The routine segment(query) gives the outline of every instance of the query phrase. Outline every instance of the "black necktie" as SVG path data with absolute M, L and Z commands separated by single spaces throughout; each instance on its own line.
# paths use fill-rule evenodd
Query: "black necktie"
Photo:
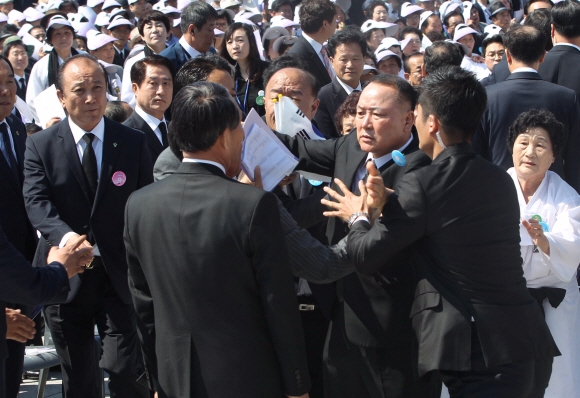
M 24 77 L 21 77 L 19 81 L 20 81 L 20 86 L 23 91 L 26 92 L 26 83 Z
M 166 124 L 163 120 L 158 126 L 159 129 L 161 133 L 162 140 L 162 144 L 164 148 L 167 148 L 168 146 L 167 129 Z
M 5 159 L 7 163 L 16 182 L 20 185 L 20 177 L 18 168 L 18 164 L 14 156 L 13 150 L 10 139 L 8 129 L 6 123 L 0 123 L 0 134 L 2 135 L 2 139 L 4 144 L 5 154 Z
M 94 201 L 97 189 L 98 183 L 98 173 L 96 156 L 92 145 L 95 135 L 91 133 L 86 133 L 82 138 L 86 143 L 85 149 L 83 153 L 82 164 L 83 169 L 91 190 L 92 196 L 92 200 Z

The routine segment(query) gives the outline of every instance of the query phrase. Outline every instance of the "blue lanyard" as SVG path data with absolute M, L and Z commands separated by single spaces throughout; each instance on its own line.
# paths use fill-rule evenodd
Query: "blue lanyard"
M 247 113 L 246 107 L 247 105 L 248 93 L 250 85 L 250 83 L 249 78 L 247 81 L 245 93 L 244 97 L 244 101 L 243 105 L 241 104 L 237 93 L 238 91 L 238 80 L 237 78 L 235 84 L 235 88 L 234 90 L 236 94 L 236 100 L 241 109 L 245 116 Z

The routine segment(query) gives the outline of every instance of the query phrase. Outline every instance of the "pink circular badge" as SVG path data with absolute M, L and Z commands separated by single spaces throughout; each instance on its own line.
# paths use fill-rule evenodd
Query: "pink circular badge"
M 126 181 L 126 177 L 125 173 L 121 171 L 118 171 L 114 173 L 112 177 L 112 181 L 116 186 L 120 186 L 124 185 Z

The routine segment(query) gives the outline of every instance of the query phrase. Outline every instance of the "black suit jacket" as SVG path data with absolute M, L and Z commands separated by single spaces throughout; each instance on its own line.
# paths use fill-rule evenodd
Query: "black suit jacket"
M 196 163 L 182 163 L 174 174 L 132 195 L 127 204 L 125 220 L 125 241 L 129 266 L 129 280 L 138 317 L 147 366 L 152 375 L 160 397 L 280 397 L 286 395 L 303 395 L 310 387 L 301 324 L 275 196 L 271 194 L 231 180 L 216 166 Z
M 405 324 L 408 324 L 408 313 L 411 303 L 409 296 L 412 292 L 411 275 L 403 264 L 408 264 L 408 257 L 401 256 L 398 263 L 402 266 L 393 267 L 390 273 L 372 277 L 356 273 L 351 274 L 339 281 L 336 287 L 337 297 L 329 296 L 327 291 L 323 298 L 313 290 L 322 309 L 327 312 L 338 304 L 344 305 L 345 324 L 348 339 L 358 345 L 368 347 L 390 347 L 395 348 L 400 341 L 407 338 L 404 334 Z M 300 160 L 297 169 L 329 175 L 339 179 L 350 189 L 360 165 L 367 158 L 367 153 L 361 150 L 355 131 L 336 140 L 318 141 L 308 141 L 279 134 L 278 136 L 285 144 Z M 412 143 L 403 151 L 407 158 L 407 164 L 402 167 L 396 166 L 392 160 L 388 162 L 379 169 L 387 187 L 395 187 L 397 182 L 406 171 L 422 167 L 430 163 L 430 159 L 422 152 L 418 152 L 418 140 L 415 134 Z M 327 236 L 329 244 L 335 244 L 348 234 L 347 224 L 336 218 L 329 218 L 327 228 Z M 330 187 L 341 192 L 334 182 Z
M 349 232 L 348 251 L 360 272 L 371 274 L 389 267 L 392 261 L 401 251 L 413 246 L 413 262 L 419 279 L 411 314 L 418 345 L 418 359 L 419 375 L 438 369 L 461 371 L 471 371 L 471 327 L 473 318 L 487 367 L 492 367 L 513 362 L 550 357 L 559 354 L 540 309 L 528 292 L 521 265 L 519 228 L 520 214 L 515 187 L 510 177 L 500 168 L 475 155 L 470 145 L 465 143 L 447 147 L 430 165 L 406 174 L 399 181 L 397 195 L 393 195 L 386 204 L 381 217 L 372 228 L 365 222 L 357 222 Z
M 153 165 L 161 153 L 165 148 L 159 140 L 157 136 L 154 132 L 141 116 L 136 112 L 134 111 L 130 117 L 126 119 L 123 125 L 140 131 L 144 133 L 146 138 L 151 159 Z
M 506 81 L 486 88 L 488 98 L 487 107 L 483 115 L 480 126 L 473 138 L 473 146 L 476 153 L 480 154 L 486 159 L 506 169 L 513 167 L 512 156 L 508 149 L 507 139 L 509 128 L 516 118 L 523 112 L 533 109 L 546 109 L 552 112 L 559 121 L 563 123 L 569 135 L 563 146 L 564 150 L 563 156 L 558 156 L 550 169 L 558 174 L 576 190 L 580 191 L 580 129 L 580 110 L 575 93 L 571 90 L 555 84 L 543 81 L 538 73 L 528 72 L 519 72 L 510 75 Z
M 334 118 L 337 110 L 346 99 L 349 96 L 339 82 L 336 76 L 332 81 L 332 82 L 322 87 L 318 95 L 320 102 L 319 106 L 313 119 L 316 122 L 320 132 L 327 138 L 337 138 L 341 136 L 341 132 L 337 130 Z
M 0 194 L 0 225 L 10 242 L 28 261 L 32 261 L 36 248 L 37 239 L 34 230 L 29 222 L 24 203 L 24 198 L 22 192 L 22 183 L 24 179 L 24 155 L 27 137 L 25 127 L 21 120 L 20 120 L 12 114 L 5 119 L 10 128 L 19 169 L 20 179 L 20 184 L 15 180 L 3 156 L 0 156 Z
M 24 88 L 25 89 L 21 88 L 20 83 L 19 81 L 16 81 L 17 89 L 17 96 L 21 98 L 22 100 L 26 101 L 26 87 Z M 23 76 L 25 80 L 26 85 L 27 85 L 29 80 L 30 74 L 25 72 L 25 75 Z
M 168 47 L 159 54 L 169 59 L 173 63 L 176 73 L 191 57 L 179 42 L 178 42 Z
M 481 80 L 482 85 L 485 87 L 498 83 L 505 81 L 511 73 L 508 67 L 507 61 L 505 57 L 496 65 L 494 67 L 491 74 L 487 77 Z
M 553 49 L 546 54 L 544 61 L 540 66 L 538 72 L 545 81 L 551 82 L 568 88 L 575 91 L 577 96 L 580 96 L 580 71 L 577 66 L 580 65 L 580 51 L 574 47 L 563 45 L 555 45 Z
M 123 49 L 122 52 L 117 51 L 116 47 L 115 49 L 115 53 L 113 61 L 113 64 L 123 67 L 126 59 L 130 52 L 130 50 L 126 48 Z
M 67 117 L 59 123 L 41 132 L 32 135 L 27 141 L 25 167 L 24 196 L 29 218 L 33 225 L 42 235 L 33 264 L 40 267 L 46 263 L 46 257 L 50 246 L 58 246 L 63 236 L 72 230 L 78 234 L 88 234 L 92 244 L 97 243 L 104 266 L 118 295 L 126 303 L 132 303 L 127 280 L 127 266 L 124 246 L 122 242 L 124 207 L 130 194 L 153 181 L 152 174 L 152 165 L 144 135 L 139 132 L 105 118 L 105 127 L 101 171 L 95 202 L 91 205 L 88 182 L 85 177 Z M 112 174 L 118 171 L 123 172 L 126 176 L 126 182 L 119 187 L 112 182 Z M 57 298 L 64 302 L 67 296 Z M 80 274 L 81 281 L 85 275 Z
M 331 83 L 331 79 L 319 56 L 304 37 L 300 37 L 294 45 L 290 48 L 289 53 L 303 58 L 311 68 L 309 71 L 316 79 L 320 88 L 327 84 Z
M 6 320 L 3 314 L 7 302 L 16 302 L 31 306 L 41 304 L 59 293 L 66 293 L 69 288 L 67 273 L 63 266 L 58 263 L 54 262 L 45 267 L 34 269 L 21 253 L 11 243 L 0 225 L 0 309 L 3 313 L 0 317 L 0 362 L 7 356 L 6 339 Z

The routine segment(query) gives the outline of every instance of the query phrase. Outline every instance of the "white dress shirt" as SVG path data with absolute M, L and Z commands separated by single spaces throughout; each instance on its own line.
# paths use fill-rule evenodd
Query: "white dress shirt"
M 519 67 L 521 68 L 517 68 L 513 71 L 511 73 L 528 72 L 538 73 L 537 70 L 530 67 Z
M 165 123 L 167 128 L 167 124 L 164 117 L 160 120 L 142 110 L 137 104 L 135 107 L 135 111 L 147 124 L 155 134 L 159 140 L 159 142 L 163 145 L 162 135 L 159 126 L 161 123 Z
M 353 89 L 353 88 L 345 83 L 339 78 L 337 76 L 337 80 L 339 83 L 343 88 L 347 94 L 348 95 L 350 95 L 353 91 L 357 90 L 358 91 L 362 91 L 362 87 L 360 81 L 359 82 L 357 87 Z
M 0 123 L 1 124 L 6 124 L 8 135 L 11 145 L 12 149 L 11 149 L 15 159 L 17 160 L 17 157 L 14 146 L 14 142 L 12 136 L 10 127 L 4 118 Z M 4 140 L 0 138 L 0 150 L 2 153 L 5 159 L 10 166 L 12 166 L 10 163 L 10 159 L 8 155 L 7 149 L 4 144 Z
M 323 47 L 323 45 L 307 35 L 306 33 L 301 33 L 304 38 L 311 46 L 317 54 L 322 63 L 325 66 L 325 70 L 326 68 L 323 56 L 322 57 L 321 51 Z M 330 68 L 331 70 L 333 75 L 332 77 L 336 76 L 336 75 L 329 58 Z
M 195 58 L 203 54 L 189 45 L 190 44 L 186 41 L 184 36 L 182 36 L 179 40 L 179 44 L 184 48 L 186 52 L 190 55 L 191 59 Z
M 183 158 L 182 162 L 187 163 L 203 163 L 212 165 L 218 167 L 226 175 L 226 171 L 224 166 L 219 163 L 207 160 L 198 159 L 190 158 Z
M 95 137 L 92 142 L 93 149 L 95 154 L 97 166 L 97 172 L 100 180 L 104 134 L 104 118 L 102 118 L 95 128 L 90 131 L 85 131 L 75 124 L 69 116 L 68 121 L 76 146 L 78 155 L 82 164 L 83 154 L 87 144 L 83 139 L 83 136 L 87 133 L 91 133 L 95 135 Z M 59 245 L 60 248 L 64 247 L 68 240 L 73 235 L 78 235 L 72 231 L 63 236 Z M 93 247 L 93 252 L 95 256 L 100 256 L 100 253 L 96 244 Z

